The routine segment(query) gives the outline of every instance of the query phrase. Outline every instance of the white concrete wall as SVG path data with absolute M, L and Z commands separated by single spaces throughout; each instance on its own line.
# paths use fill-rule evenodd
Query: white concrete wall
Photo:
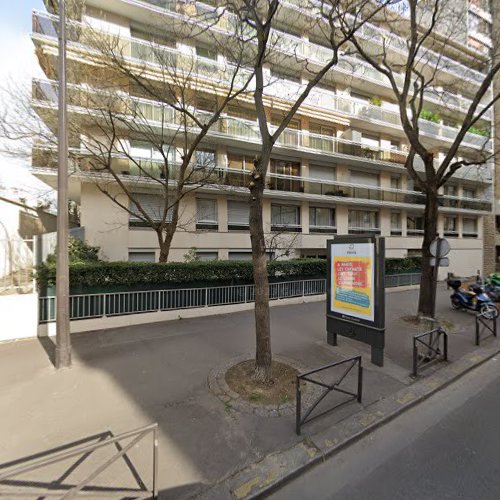
M 38 332 L 38 295 L 35 293 L 25 294 L 0 295 L 0 316 L 1 320 L 0 337 L 0 341 L 36 337 Z

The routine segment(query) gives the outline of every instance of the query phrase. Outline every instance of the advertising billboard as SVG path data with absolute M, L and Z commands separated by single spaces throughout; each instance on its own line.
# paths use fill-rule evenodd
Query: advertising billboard
M 344 336 L 370 345 L 372 349 L 372 362 L 383 367 L 383 355 L 385 343 L 385 241 L 383 237 L 368 235 L 339 235 L 327 242 L 328 247 L 327 312 L 327 340 L 330 345 L 337 345 L 338 336 Z
M 331 253 L 330 258 L 332 279 L 331 283 L 332 289 L 330 294 L 331 302 L 330 308 L 332 312 L 374 322 L 375 317 L 374 306 L 375 264 L 374 255 L 375 249 L 373 243 L 346 243 L 344 244 L 335 244 L 330 246 Z

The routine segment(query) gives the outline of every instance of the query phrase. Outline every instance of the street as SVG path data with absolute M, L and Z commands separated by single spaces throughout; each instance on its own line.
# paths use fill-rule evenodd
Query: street
M 500 358 L 494 358 L 458 381 L 335 456 L 297 478 L 272 495 L 273 500 L 286 499 L 383 500 L 444 499 L 497 500 L 500 496 L 500 433 L 498 424 L 500 412 Z

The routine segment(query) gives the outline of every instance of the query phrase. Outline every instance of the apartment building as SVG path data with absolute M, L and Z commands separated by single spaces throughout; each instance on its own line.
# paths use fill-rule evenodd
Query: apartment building
M 385 236 L 387 257 L 419 256 L 422 239 L 424 199 L 403 167 L 409 150 L 389 84 L 383 76 L 356 57 L 345 55 L 310 95 L 275 145 L 269 168 L 263 213 L 270 258 L 326 257 L 326 241 L 335 234 L 375 234 Z M 256 116 L 250 100 L 235 100 L 228 106 L 220 120 L 213 126 L 196 155 L 216 164 L 217 182 L 204 184 L 183 198 L 181 210 L 183 221 L 173 240 L 169 260 L 183 261 L 186 253 L 195 251 L 200 259 L 247 259 L 251 257 L 248 223 L 248 181 L 260 140 Z M 155 63 L 146 45 L 151 42 L 151 19 L 189 23 L 189 12 L 209 11 L 215 7 L 199 2 L 190 2 L 194 11 L 185 10 L 182 0 L 87 0 L 85 11 L 70 25 L 67 55 L 70 68 L 92 65 L 92 48 L 71 34 L 89 27 L 121 38 L 124 57 L 148 67 L 154 79 Z M 85 159 L 72 163 L 70 197 L 80 204 L 81 220 L 88 242 L 101 247 L 101 256 L 107 260 L 157 261 L 159 252 L 156 234 L 122 206 L 129 203 L 116 184 L 106 186 L 123 205 L 119 206 L 98 187 L 95 174 L 84 167 Z M 444 156 L 457 131 L 456 126 L 484 75 L 467 61 L 484 59 L 492 40 L 488 36 L 491 17 L 483 2 L 475 0 L 463 5 L 469 22 L 466 38 L 458 40 L 441 71 L 444 79 L 464 81 L 460 95 L 426 95 L 426 112 L 419 121 L 423 137 L 434 149 L 437 158 Z M 492 214 L 492 173 L 490 165 L 460 169 L 440 193 L 439 233 L 451 240 L 450 270 L 460 274 L 474 274 L 482 265 L 484 250 L 483 220 Z M 298 1 L 286 0 L 282 5 L 284 21 L 274 50 L 282 53 L 265 69 L 272 84 L 267 88 L 270 122 L 283 104 L 307 82 L 303 64 L 320 65 L 330 53 L 314 32 L 307 31 L 304 20 L 309 14 Z M 49 12 L 34 12 L 32 38 L 46 79 L 33 81 L 34 106 L 44 120 L 56 107 L 57 17 Z M 173 62 L 188 58 L 201 79 L 210 77 L 225 60 L 206 40 L 178 40 L 164 36 L 155 38 L 156 49 L 172 55 Z M 117 157 L 114 162 L 125 183 L 133 184 L 142 205 L 153 216 L 161 210 L 161 200 L 152 181 L 140 178 L 130 159 Z M 461 154 L 465 158 L 479 150 L 492 150 L 492 142 L 483 132 L 492 128 L 493 110 L 488 110 L 472 132 L 466 133 Z M 33 153 L 33 173 L 53 187 L 57 184 L 53 150 L 39 143 Z M 129 135 L 123 139 L 132 155 L 153 165 L 158 159 L 152 146 Z M 382 27 L 367 23 L 359 34 L 364 43 L 382 44 L 384 39 L 399 39 Z M 157 103 L 130 96 L 147 111 L 151 121 L 159 120 Z M 82 82 L 73 76 L 68 88 L 70 96 L 82 92 Z M 86 114 L 73 102 L 69 114 Z M 168 152 L 173 164 L 178 160 L 176 148 Z M 73 149 L 79 149 L 78 138 L 71 139 Z M 166 117 L 175 125 L 175 112 Z M 417 158 L 415 168 L 423 169 Z

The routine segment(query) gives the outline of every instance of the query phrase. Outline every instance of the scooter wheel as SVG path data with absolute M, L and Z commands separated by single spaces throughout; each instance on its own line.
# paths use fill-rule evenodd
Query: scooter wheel
M 482 304 L 480 308 L 480 313 L 487 319 L 496 319 L 499 313 L 498 310 L 495 305 L 491 304 Z
M 452 298 L 451 300 L 451 304 L 453 309 L 458 310 L 462 308 L 462 306 L 459 300 L 455 298 Z

